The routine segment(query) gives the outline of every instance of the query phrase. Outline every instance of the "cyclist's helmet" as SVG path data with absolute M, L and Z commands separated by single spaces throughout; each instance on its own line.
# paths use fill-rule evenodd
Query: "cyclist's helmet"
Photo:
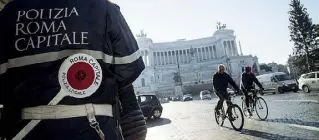
M 245 68 L 245 72 L 248 73 L 252 71 L 251 67 L 250 66 L 246 66 Z

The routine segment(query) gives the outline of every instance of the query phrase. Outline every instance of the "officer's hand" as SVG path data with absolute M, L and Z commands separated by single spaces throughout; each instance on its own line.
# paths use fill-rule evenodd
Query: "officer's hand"
M 264 88 L 262 86 L 261 90 L 264 91 Z

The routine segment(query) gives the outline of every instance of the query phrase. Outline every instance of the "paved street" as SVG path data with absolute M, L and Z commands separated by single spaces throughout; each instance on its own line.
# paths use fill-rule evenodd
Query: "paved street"
M 161 120 L 148 120 L 148 129 L 147 140 L 214 140 L 241 139 L 245 140 L 254 139 L 277 139 L 281 140 L 308 139 L 310 140 L 319 139 L 319 93 L 314 93 L 306 94 L 302 92 L 298 93 L 290 93 L 270 95 L 270 94 L 262 96 L 267 102 L 269 110 L 269 115 L 267 120 L 263 121 L 258 121 L 256 114 L 251 118 L 245 118 L 245 123 L 242 131 L 240 132 L 233 130 L 228 120 L 226 120 L 223 127 L 218 126 L 215 121 L 213 109 L 217 102 L 217 99 L 207 100 L 203 101 L 197 100 L 186 102 L 172 102 L 163 104 L 164 110 Z M 236 97 L 234 102 L 241 106 L 241 101 L 240 97 Z

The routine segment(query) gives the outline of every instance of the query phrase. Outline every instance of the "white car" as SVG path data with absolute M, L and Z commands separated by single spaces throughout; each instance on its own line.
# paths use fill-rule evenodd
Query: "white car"
M 192 101 L 193 99 L 192 95 L 191 94 L 187 94 L 183 96 L 183 101 Z
M 302 89 L 304 92 L 309 93 L 311 91 L 315 90 L 319 90 L 319 71 L 315 71 L 317 72 L 312 72 L 304 74 L 302 74 L 298 80 L 299 85 L 299 89 Z
M 234 90 L 233 90 L 229 88 L 227 88 L 227 92 L 231 95 L 235 94 Z
M 200 92 L 200 99 L 203 100 L 207 100 L 205 99 L 210 100 L 212 99 L 211 92 L 207 90 L 204 90 Z

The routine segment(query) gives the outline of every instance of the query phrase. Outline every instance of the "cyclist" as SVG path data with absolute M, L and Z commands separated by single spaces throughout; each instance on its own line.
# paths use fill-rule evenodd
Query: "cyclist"
M 263 87 L 254 74 L 253 72 L 252 74 L 251 67 L 247 66 L 246 68 L 245 66 L 245 71 L 246 72 L 242 73 L 241 84 L 241 89 L 243 92 L 245 96 L 245 102 L 247 107 L 249 106 L 249 102 L 252 101 L 252 97 L 248 95 L 248 92 L 254 89 L 255 89 L 254 84 L 255 82 L 261 90 L 265 90 L 264 89 Z M 250 116 L 252 115 L 252 114 L 249 108 L 247 110 Z
M 226 98 L 226 100 L 230 98 L 229 94 L 227 91 L 228 84 L 232 85 L 232 86 L 236 91 L 236 93 L 239 92 L 239 88 L 229 74 L 225 72 L 225 68 L 224 65 L 220 64 L 218 67 L 218 71 L 213 75 L 213 86 L 215 90 L 216 95 L 219 97 L 219 100 L 216 106 L 215 110 L 219 116 L 220 112 L 221 107 L 222 109 L 223 102 Z M 233 115 L 229 114 L 229 116 L 231 116 Z M 228 112 L 230 113 L 232 112 Z M 232 119 L 231 117 L 230 119 Z

